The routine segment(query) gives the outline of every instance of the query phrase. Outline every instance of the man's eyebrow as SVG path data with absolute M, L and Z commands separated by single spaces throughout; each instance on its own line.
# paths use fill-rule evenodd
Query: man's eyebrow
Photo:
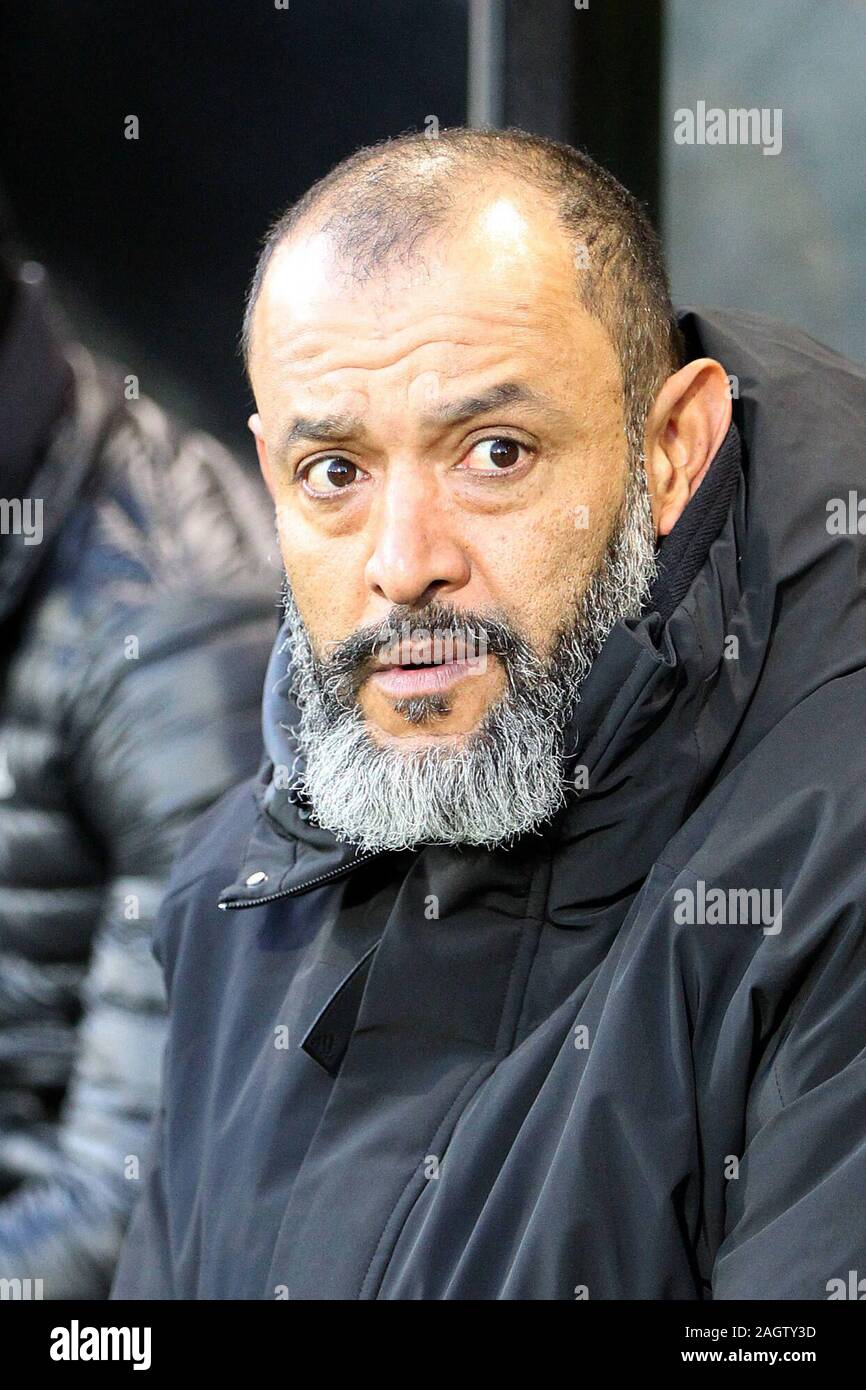
M 344 442 L 363 431 L 363 425 L 359 417 L 330 415 L 314 419 L 299 416 L 280 438 L 279 453 L 287 451 L 292 445 L 302 440 L 323 443 Z
M 525 384 L 514 382 L 504 382 L 496 385 L 481 393 L 450 402 L 442 402 L 434 406 L 428 412 L 427 417 L 431 424 L 446 425 L 459 424 L 478 416 L 509 405 L 526 405 L 538 410 L 550 411 L 557 409 L 544 395 Z
M 509 405 L 524 405 L 536 410 L 561 415 L 562 410 L 541 393 L 526 384 L 505 381 L 481 393 L 449 402 L 439 402 L 426 412 L 425 423 L 434 426 L 452 426 Z M 329 415 L 318 418 L 297 417 L 281 438 L 278 451 L 283 454 L 299 441 L 333 444 L 347 441 L 365 433 L 364 422 L 357 416 Z

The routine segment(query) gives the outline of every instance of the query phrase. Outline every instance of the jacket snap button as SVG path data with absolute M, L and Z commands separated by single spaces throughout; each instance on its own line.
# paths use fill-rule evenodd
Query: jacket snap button
M 245 886 L 255 886 L 263 883 L 267 881 L 267 874 L 262 871 L 256 871 L 247 877 L 245 881 Z

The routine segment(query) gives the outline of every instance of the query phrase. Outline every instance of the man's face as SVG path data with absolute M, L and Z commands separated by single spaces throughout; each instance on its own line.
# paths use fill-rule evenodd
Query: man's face
M 443 611 L 490 616 L 518 635 L 541 662 L 548 658 L 593 575 L 598 572 L 623 500 L 628 468 L 617 358 L 604 329 L 580 307 L 575 285 L 581 272 L 552 213 L 505 183 L 477 200 L 459 227 L 428 241 L 408 268 L 386 268 L 362 284 L 352 280 L 334 258 L 326 236 L 296 234 L 271 260 L 255 314 L 251 370 L 259 416 L 253 423 L 262 464 L 276 507 L 282 556 L 295 603 L 316 657 L 322 659 L 357 632 L 382 625 L 398 606 L 402 614 Z M 461 745 L 501 697 L 507 681 L 502 656 L 476 651 L 467 663 L 459 643 L 435 642 L 436 632 L 364 655 L 354 674 L 354 690 L 366 729 L 375 744 L 408 751 L 435 744 Z

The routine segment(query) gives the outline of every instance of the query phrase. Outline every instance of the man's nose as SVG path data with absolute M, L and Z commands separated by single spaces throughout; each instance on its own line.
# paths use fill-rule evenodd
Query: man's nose
M 364 573 L 369 589 L 393 604 L 421 604 L 438 595 L 459 589 L 469 582 L 471 570 L 467 554 L 456 533 L 454 519 L 438 496 L 434 480 L 424 476 L 423 469 L 405 468 L 384 483 L 371 519 L 374 529 L 374 545 Z

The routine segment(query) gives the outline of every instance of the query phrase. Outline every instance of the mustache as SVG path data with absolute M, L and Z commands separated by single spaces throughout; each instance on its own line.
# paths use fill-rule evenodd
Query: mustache
M 403 658 L 408 662 L 419 659 L 414 655 L 419 639 L 421 648 L 442 648 L 475 654 L 480 652 L 498 657 L 508 667 L 519 660 L 534 657 L 530 647 L 503 617 L 470 610 L 458 610 L 435 600 L 419 609 L 408 605 L 395 605 L 383 621 L 360 629 L 346 638 L 329 645 L 326 653 L 315 661 L 317 678 L 335 694 L 340 689 L 344 695 L 354 694 L 374 665 L 395 646 L 408 655 Z

